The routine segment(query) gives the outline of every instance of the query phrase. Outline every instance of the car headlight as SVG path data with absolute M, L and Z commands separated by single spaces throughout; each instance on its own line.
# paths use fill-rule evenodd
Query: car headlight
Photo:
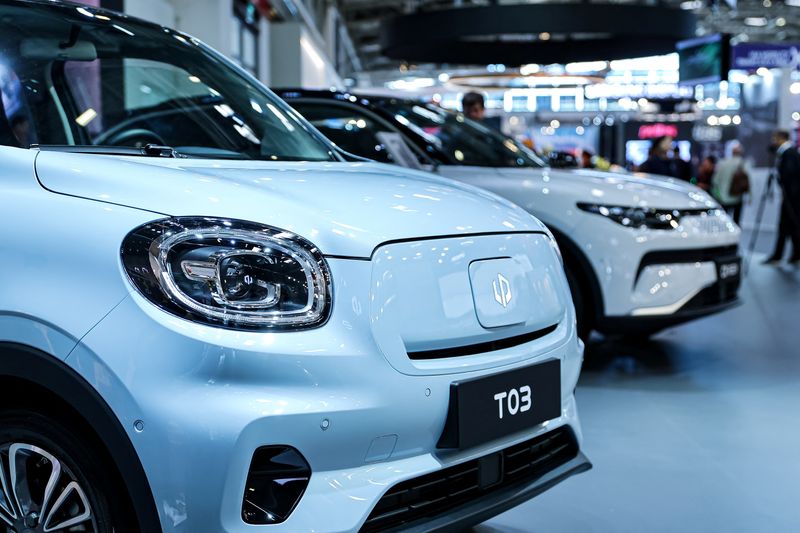
M 661 209 L 637 207 L 614 206 L 584 203 L 576 204 L 581 210 L 603 216 L 617 223 L 627 227 L 669 230 L 678 228 L 680 224 L 680 219 L 686 216 L 716 216 L 720 210 L 707 208 L 689 209 Z
M 141 294 L 161 308 L 177 316 L 225 328 L 265 330 L 311 328 L 321 325 L 327 320 L 331 306 L 331 284 L 329 271 L 323 256 L 313 244 L 294 234 L 264 225 L 236 220 L 198 217 L 181 217 L 164 219 L 143 225 L 129 233 L 124 240 L 121 251 L 123 265 L 131 281 Z

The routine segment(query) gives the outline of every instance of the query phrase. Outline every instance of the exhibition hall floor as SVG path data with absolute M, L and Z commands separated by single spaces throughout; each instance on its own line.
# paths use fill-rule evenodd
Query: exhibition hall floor
M 760 265 L 758 253 L 740 293 L 744 304 L 732 310 L 666 331 L 639 345 L 596 337 L 589 343 L 578 395 L 585 440 L 584 451 L 594 464 L 594 470 L 566 481 L 548 492 L 474 529 L 474 533 L 693 532 L 800 532 L 800 267 L 772 267 Z

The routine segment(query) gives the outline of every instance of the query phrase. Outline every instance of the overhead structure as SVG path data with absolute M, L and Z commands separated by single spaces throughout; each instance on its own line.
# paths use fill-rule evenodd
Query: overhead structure
M 469 64 L 503 63 L 512 66 L 528 63 L 560 63 L 654 55 L 673 51 L 676 41 L 696 36 L 697 20 L 691 11 L 662 6 L 627 4 L 548 3 L 541 4 L 517 4 L 445 9 L 402 15 L 386 19 L 381 22 L 380 42 L 381 52 L 391 59 L 414 62 Z

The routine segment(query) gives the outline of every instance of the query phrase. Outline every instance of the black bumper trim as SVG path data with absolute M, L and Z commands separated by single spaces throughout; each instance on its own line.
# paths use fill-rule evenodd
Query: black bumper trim
M 575 475 L 588 471 L 592 468 L 592 464 L 583 453 L 579 452 L 577 456 L 571 460 L 552 470 L 535 480 L 524 484 L 498 490 L 485 496 L 478 500 L 453 509 L 445 514 L 418 524 L 408 524 L 397 528 L 385 530 L 385 533 L 439 533 L 460 531 L 486 521 L 548 490 L 558 484 Z
M 588 469 L 591 465 L 582 454 L 575 434 L 570 426 L 564 425 L 532 438 L 497 451 L 397 483 L 388 489 L 374 506 L 360 532 L 379 533 L 402 531 L 448 531 L 477 524 L 540 493 L 566 478 Z
M 690 309 L 683 308 L 676 313 L 669 315 L 633 316 L 609 316 L 603 317 L 599 331 L 605 334 L 622 334 L 626 335 L 649 334 L 674 326 L 697 319 L 728 310 L 741 305 L 741 301 L 737 298 L 723 303 Z
M 738 255 L 738 245 L 730 245 L 721 247 L 694 249 L 666 250 L 651 251 L 645 254 L 640 261 L 634 281 L 634 285 L 638 280 L 644 269 L 648 266 L 662 264 L 674 264 L 704 262 L 715 262 L 724 259 L 736 258 Z
M 425 360 L 466 356 L 486 353 L 518 346 L 549 335 L 557 329 L 558 324 L 554 324 L 541 329 L 520 335 L 498 339 L 481 343 L 430 350 L 408 352 L 408 357 L 413 360 Z

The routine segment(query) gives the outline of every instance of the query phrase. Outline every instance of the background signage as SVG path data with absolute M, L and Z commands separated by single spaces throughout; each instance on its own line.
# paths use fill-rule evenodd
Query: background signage
M 780 68 L 789 67 L 797 69 L 800 64 L 800 43 L 771 44 L 759 43 L 746 43 L 733 47 L 732 52 L 731 69 L 750 70 L 761 68 Z

